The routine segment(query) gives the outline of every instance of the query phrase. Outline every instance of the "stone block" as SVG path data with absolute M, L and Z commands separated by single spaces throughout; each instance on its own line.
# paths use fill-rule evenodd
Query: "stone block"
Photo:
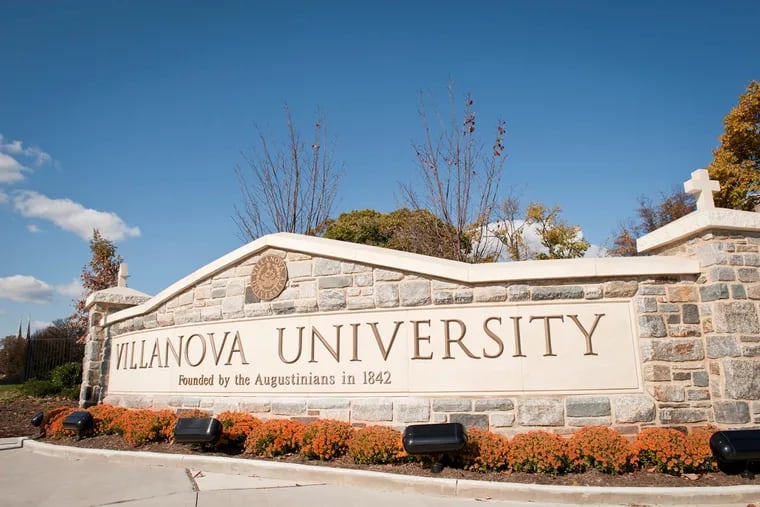
M 760 343 L 754 343 L 750 344 L 742 344 L 741 348 L 743 357 L 760 357 Z
M 353 277 L 348 275 L 342 275 L 338 276 L 330 276 L 322 277 L 318 279 L 318 289 L 331 289 L 340 288 L 351 287 L 353 283 Z
M 431 301 L 430 288 L 430 282 L 426 280 L 412 280 L 399 283 L 399 294 L 401 306 L 418 306 L 429 305 Z
M 461 423 L 466 428 L 476 428 L 484 430 L 489 430 L 489 419 L 488 415 L 484 414 L 456 413 L 449 414 L 449 422 L 454 423 Z
M 702 401 L 711 399 L 710 393 L 708 389 L 687 389 L 687 401 Z
M 508 301 L 526 301 L 530 300 L 530 289 L 528 285 L 512 285 L 507 288 Z
M 610 400 L 606 397 L 569 397 L 566 401 L 566 413 L 568 417 L 589 417 L 610 416 Z
M 409 423 L 424 423 L 430 421 L 430 403 L 426 400 L 404 400 L 395 403 L 396 417 L 396 422 Z
M 667 287 L 667 294 L 669 302 L 697 302 L 697 290 L 695 286 L 687 286 L 681 285 L 677 286 Z
M 737 268 L 737 274 L 739 281 L 744 282 L 742 283 L 759 282 L 760 280 L 760 275 L 757 268 L 753 267 L 747 268 Z
M 375 301 L 373 296 L 358 296 L 356 297 L 352 297 L 347 299 L 347 303 L 346 308 L 349 310 L 360 310 L 371 309 L 375 308 Z
M 742 424 L 751 422 L 749 407 L 748 402 L 726 401 L 713 401 L 713 407 L 716 423 L 735 424 Z
M 247 413 L 270 413 L 272 408 L 271 403 L 269 402 L 257 401 L 252 402 L 240 402 L 240 411 Z
M 217 299 L 224 298 L 226 295 L 226 287 L 216 287 L 212 289 L 210 294 L 212 299 Z
M 638 290 L 638 282 L 634 280 L 632 281 L 612 281 L 604 284 L 604 294 L 605 298 L 626 298 L 633 297 Z
M 756 304 L 752 302 L 734 301 L 729 303 L 716 303 L 714 307 L 713 318 L 714 328 L 716 332 L 723 333 L 748 333 L 746 334 L 760 333 L 760 323 L 758 320 L 758 316 Z
M 669 366 L 663 365 L 645 365 L 644 370 L 644 380 L 657 382 L 660 381 L 667 381 L 671 380 L 671 370 Z
M 354 278 L 354 285 L 358 287 L 369 287 L 373 285 L 374 279 L 372 273 L 362 273 L 354 275 L 353 280 Z
M 583 287 L 578 286 L 558 286 L 554 287 L 533 287 L 531 298 L 534 301 L 556 300 L 565 299 L 583 299 L 584 295 Z
M 604 295 L 602 287 L 598 285 L 588 286 L 584 287 L 584 298 L 588 300 L 594 300 L 601 299 Z
M 239 279 L 231 279 L 227 285 L 226 292 L 226 297 L 244 295 L 245 291 L 246 284 L 243 280 Z
M 607 417 L 568 417 L 567 422 L 568 426 L 576 427 L 597 426 L 611 426 L 611 419 L 608 415 Z
M 646 297 L 639 297 L 635 298 L 636 314 L 646 313 L 652 313 L 657 312 L 658 306 L 656 297 L 652 296 L 648 296 Z
M 700 325 L 674 324 L 668 326 L 668 336 L 673 337 L 681 338 L 688 337 L 698 337 L 702 335 L 702 331 Z M 674 315 L 675 319 L 673 320 L 680 320 L 680 316 Z
M 640 395 L 633 395 L 629 396 L 620 396 L 612 399 L 612 405 L 616 423 L 629 423 L 650 422 L 654 420 L 656 412 L 655 401 L 648 396 Z
M 496 398 L 482 398 L 473 400 L 473 411 L 477 412 L 498 411 L 509 411 L 514 409 L 514 403 L 512 399 Z
M 760 266 L 760 255 L 756 254 L 747 254 L 745 255 L 744 256 L 744 265 L 749 266 Z
M 658 338 L 667 336 L 667 329 L 661 315 L 639 315 L 639 336 L 643 338 Z
M 644 296 L 662 296 L 666 295 L 666 291 L 664 286 L 656 285 L 651 285 L 641 284 L 639 291 L 639 295 Z
M 473 292 L 470 290 L 461 290 L 454 293 L 454 302 L 457 304 L 469 304 L 473 302 Z
M 221 306 L 215 306 L 211 307 L 205 307 L 201 308 L 201 319 L 204 321 L 210 321 L 221 320 L 222 316 L 222 310 Z
M 194 300 L 194 295 L 193 291 L 189 291 L 179 295 L 178 300 L 178 305 L 181 306 L 185 306 L 192 305 Z
M 345 399 L 333 398 L 318 398 L 314 399 L 307 399 L 307 409 L 317 409 L 321 410 L 326 409 L 349 409 L 350 405 L 349 401 Z
M 676 371 L 672 373 L 672 379 L 675 381 L 681 381 L 690 380 L 691 378 L 691 373 L 687 371 Z
M 665 408 L 660 410 L 660 423 L 667 425 L 693 423 L 708 421 L 708 415 L 706 410 L 683 408 Z
M 310 261 L 302 261 L 298 262 L 288 262 L 287 265 L 288 278 L 291 279 L 303 278 L 312 276 L 312 271 L 313 263 Z
M 273 314 L 278 315 L 283 315 L 292 314 L 296 312 L 296 306 L 294 301 L 276 301 L 271 304 Z
M 696 304 L 684 304 L 682 307 L 682 320 L 684 324 L 697 324 L 700 322 L 699 309 Z
M 739 284 L 731 285 L 731 297 L 735 299 L 747 299 L 747 294 L 744 285 Z
M 297 299 L 309 299 L 313 298 L 316 299 L 317 295 L 317 283 L 318 282 L 314 281 L 303 282 L 299 282 L 297 287 L 299 292 Z
M 328 289 L 319 291 L 318 304 L 320 311 L 332 311 L 345 309 L 346 305 L 346 300 L 345 291 L 338 289 Z
M 724 360 L 723 365 L 725 376 L 725 389 L 726 397 L 734 399 L 755 400 L 760 400 L 760 361 L 746 360 L 736 359 L 738 360 Z
M 336 275 L 341 272 L 341 262 L 337 260 L 321 258 L 316 258 L 313 262 L 313 272 L 314 276 L 323 276 Z
M 747 287 L 746 293 L 748 298 L 753 300 L 757 300 L 760 299 L 760 285 L 754 285 Z
M 246 304 L 244 307 L 244 311 L 245 317 L 252 318 L 250 317 L 255 317 L 272 315 L 272 311 L 271 304 L 267 303 L 256 303 L 252 304 Z
M 435 412 L 468 412 L 472 410 L 472 401 L 467 399 L 452 398 L 448 399 L 444 398 L 445 399 L 432 399 L 432 410 Z
M 507 291 L 506 287 L 500 286 L 486 286 L 484 287 L 475 287 L 473 292 L 474 294 L 474 302 L 501 302 L 507 300 Z
M 437 291 L 433 293 L 432 301 L 434 305 L 445 305 L 452 304 L 454 300 L 453 301 L 453 296 L 451 292 L 445 291 Z
M 667 384 L 663 385 L 656 385 L 653 389 L 653 395 L 656 400 L 662 402 L 681 402 L 685 401 L 685 390 L 683 386 L 677 385 L 670 385 Z
M 562 401 L 557 399 L 543 398 L 534 398 L 532 399 L 526 399 L 518 402 L 518 423 L 522 426 L 560 426 L 564 425 L 564 409 Z
M 692 373 L 692 379 L 694 386 L 699 387 L 705 387 L 709 386 L 709 376 L 708 372 L 701 370 L 703 371 L 697 371 Z
M 729 292 L 728 285 L 724 283 L 717 283 L 719 284 L 704 285 L 699 287 L 700 299 L 703 302 L 709 302 L 729 298 Z
M 224 318 L 229 318 L 244 317 L 244 309 L 245 295 L 226 297 L 222 302 L 221 309 Z
M 515 421 L 515 417 L 514 413 L 496 413 L 494 414 L 490 414 L 490 423 L 491 427 L 509 427 L 513 426 Z
M 283 400 L 281 401 L 273 401 L 271 404 L 271 410 L 272 414 L 277 415 L 293 416 L 305 414 L 307 409 L 307 405 L 305 400 Z
M 708 281 L 712 282 L 717 281 L 734 281 L 736 278 L 734 270 L 732 267 L 724 266 L 718 266 L 709 269 L 707 274 L 708 276 Z
M 397 271 L 387 270 L 378 268 L 374 270 L 374 277 L 375 281 L 398 281 L 403 279 L 404 277 L 403 273 Z
M 348 274 L 360 273 L 367 272 L 371 272 L 372 268 L 368 266 L 361 264 L 342 262 L 342 272 Z
M 372 399 L 370 400 L 357 400 L 351 402 L 351 418 L 355 421 L 393 421 L 393 402 L 381 399 Z
M 704 359 L 704 351 L 702 341 L 698 339 L 677 338 L 664 340 L 649 340 L 650 348 L 642 347 L 642 356 L 645 361 L 671 361 L 675 362 L 690 361 L 695 361 Z
M 391 283 L 385 284 L 379 284 L 374 287 L 375 291 L 374 295 L 375 305 L 379 308 L 386 308 L 397 307 L 399 304 L 399 295 L 398 284 Z
M 460 288 L 460 285 L 457 283 L 441 280 L 431 280 L 431 287 L 434 291 L 439 290 L 454 290 Z
M 706 337 L 706 350 L 708 358 L 734 357 L 738 357 L 741 355 L 736 337 L 734 336 L 721 336 L 711 335 Z

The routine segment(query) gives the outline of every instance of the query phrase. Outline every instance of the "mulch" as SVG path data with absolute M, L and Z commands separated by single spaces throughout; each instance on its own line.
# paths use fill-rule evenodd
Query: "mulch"
M 349 458 L 345 457 L 328 462 L 306 460 L 299 455 L 290 455 L 273 459 L 273 461 L 352 469 L 359 469 L 417 476 L 492 481 L 531 484 L 579 486 L 656 487 L 700 487 L 742 485 L 760 485 L 760 466 L 754 467 L 757 479 L 746 479 L 738 475 L 729 475 L 719 472 L 703 474 L 691 474 L 679 477 L 645 471 L 616 475 L 603 474 L 595 470 L 584 473 L 554 476 L 539 474 L 493 472 L 481 473 L 446 467 L 439 474 L 433 474 L 428 465 L 416 462 L 396 465 L 356 465 Z M 23 396 L 0 400 L 0 437 L 23 436 L 34 436 L 39 433 L 30 423 L 31 418 L 40 410 L 45 411 L 64 406 L 77 407 L 76 401 L 58 398 L 39 399 Z M 50 439 L 40 438 L 45 442 L 73 447 L 182 454 L 198 454 L 233 457 L 239 459 L 253 459 L 244 455 L 216 450 L 207 451 L 197 446 L 164 442 L 150 443 L 135 449 L 128 445 L 119 435 L 102 435 L 78 440 L 74 438 Z

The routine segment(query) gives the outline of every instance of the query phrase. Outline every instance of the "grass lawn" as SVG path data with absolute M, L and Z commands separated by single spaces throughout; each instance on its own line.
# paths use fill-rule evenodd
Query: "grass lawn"
M 22 392 L 21 390 L 22 384 L 0 384 L 0 401 L 11 399 L 19 396 Z

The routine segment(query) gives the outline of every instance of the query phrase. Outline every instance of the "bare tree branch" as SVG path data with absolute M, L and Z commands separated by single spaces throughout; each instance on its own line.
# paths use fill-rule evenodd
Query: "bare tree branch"
M 250 157 L 243 154 L 247 167 L 237 167 L 235 172 L 240 188 L 241 203 L 235 206 L 233 219 L 238 227 L 241 238 L 247 242 L 273 232 L 286 232 L 314 234 L 320 224 L 329 218 L 341 175 L 332 158 L 332 145 L 326 134 L 324 116 L 319 112 L 314 125 L 314 141 L 308 149 L 301 140 L 287 105 L 285 115 L 287 130 L 285 142 L 282 146 L 273 148 L 261 129 L 257 127 L 257 142 Z

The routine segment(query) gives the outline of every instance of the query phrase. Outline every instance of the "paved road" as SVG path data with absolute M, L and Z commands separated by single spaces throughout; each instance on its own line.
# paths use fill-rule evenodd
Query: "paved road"
M 70 458 L 47 456 L 9 445 L 0 447 L 0 507 L 74 507 L 87 506 L 160 507 L 262 506 L 315 507 L 326 505 L 333 507 L 355 506 L 368 507 L 439 507 L 491 506 L 496 507 L 568 507 L 569 504 L 496 501 L 485 498 L 460 498 L 396 491 L 387 491 L 300 481 L 298 477 L 287 479 L 276 479 L 210 472 L 201 470 L 134 464 L 114 463 L 97 456 Z M 585 504 L 600 507 L 614 507 L 610 505 Z

